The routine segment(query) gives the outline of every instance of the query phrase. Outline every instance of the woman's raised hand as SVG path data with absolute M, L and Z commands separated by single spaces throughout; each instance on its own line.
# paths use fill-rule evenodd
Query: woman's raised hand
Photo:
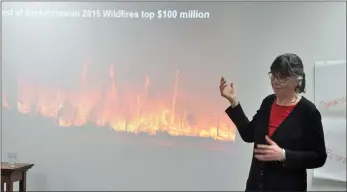
M 234 106 L 236 106 L 238 103 L 236 96 L 236 90 L 233 83 L 227 84 L 226 79 L 225 81 L 224 77 L 221 77 L 220 84 L 219 89 L 220 87 L 220 92 L 221 96 L 225 98 Z

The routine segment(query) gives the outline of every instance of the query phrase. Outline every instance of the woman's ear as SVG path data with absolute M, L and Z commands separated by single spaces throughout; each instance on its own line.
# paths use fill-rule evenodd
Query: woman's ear
M 297 86 L 300 87 L 302 84 L 302 80 L 300 78 L 297 82 Z
M 300 91 L 300 87 L 302 86 L 302 80 L 298 79 L 296 82 L 295 90 L 297 93 L 299 89 Z
M 302 86 L 303 78 L 304 77 L 299 76 L 297 80 L 297 86 L 300 87 Z

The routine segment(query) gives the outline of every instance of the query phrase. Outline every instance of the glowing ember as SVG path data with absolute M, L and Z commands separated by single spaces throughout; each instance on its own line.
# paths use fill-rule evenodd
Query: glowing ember
M 183 97 L 179 88 L 180 72 L 176 71 L 175 80 L 171 96 L 160 95 L 158 91 L 156 96 L 149 96 L 150 78 L 146 75 L 142 91 L 127 87 L 120 87 L 116 82 L 114 78 L 114 68 L 112 63 L 109 70 L 109 85 L 93 87 L 86 84 L 88 76 L 87 67 L 83 66 L 81 78 L 81 85 L 79 89 L 71 90 L 66 90 L 51 86 L 49 87 L 35 84 L 18 78 L 18 96 L 17 111 L 23 114 L 35 113 L 45 117 L 52 117 L 60 127 L 81 126 L 87 123 L 92 123 L 97 127 L 108 126 L 117 131 L 124 131 L 134 133 L 144 132 L 153 135 L 159 132 L 165 132 L 170 135 L 175 136 L 184 136 L 207 137 L 217 140 L 228 141 L 233 141 L 235 138 L 235 127 L 223 112 L 218 112 L 218 115 L 213 114 L 210 109 L 203 108 L 205 101 L 198 102 L 198 100 L 196 105 L 181 101 Z M 3 95 L 2 102 L 2 106 L 9 109 L 16 109 L 10 106 L 5 95 Z

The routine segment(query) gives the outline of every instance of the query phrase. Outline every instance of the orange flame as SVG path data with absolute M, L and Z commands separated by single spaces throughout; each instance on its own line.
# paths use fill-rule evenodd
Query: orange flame
M 82 83 L 81 88 L 72 90 L 66 90 L 52 86 L 48 87 L 25 81 L 18 77 L 18 96 L 17 109 L 21 114 L 36 113 L 42 116 L 54 118 L 59 126 L 63 127 L 78 126 L 82 126 L 87 123 L 92 123 L 98 127 L 105 126 L 111 127 L 115 130 L 136 133 L 144 132 L 153 135 L 159 132 L 165 132 L 173 136 L 184 136 L 207 137 L 223 141 L 233 141 L 235 138 L 235 125 L 222 113 L 214 116 L 209 109 L 203 110 L 195 108 L 185 99 L 181 99 L 181 90 L 179 88 L 179 77 L 180 73 L 177 69 L 171 99 L 162 99 L 165 98 L 171 98 L 157 91 L 154 97 L 149 94 L 150 78 L 146 75 L 142 91 L 138 91 L 130 87 L 122 87 L 116 84 L 114 77 L 114 68 L 112 63 L 109 69 L 109 74 L 110 86 L 87 87 L 87 66 L 83 65 L 81 81 Z M 6 99 L 6 95 L 3 95 L 2 101 L 2 105 L 10 110 L 10 106 Z M 196 106 L 203 106 L 203 101 Z

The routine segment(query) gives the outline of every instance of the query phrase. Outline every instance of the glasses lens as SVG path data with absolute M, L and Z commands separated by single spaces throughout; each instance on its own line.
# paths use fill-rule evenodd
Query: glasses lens
M 286 78 L 281 78 L 277 77 L 278 81 L 281 83 L 285 83 L 286 82 Z
M 287 78 L 279 76 L 280 75 L 274 75 L 273 73 L 269 72 L 268 74 L 270 79 L 272 80 L 276 80 L 275 79 L 279 81 L 277 82 L 284 83 L 287 81 Z

